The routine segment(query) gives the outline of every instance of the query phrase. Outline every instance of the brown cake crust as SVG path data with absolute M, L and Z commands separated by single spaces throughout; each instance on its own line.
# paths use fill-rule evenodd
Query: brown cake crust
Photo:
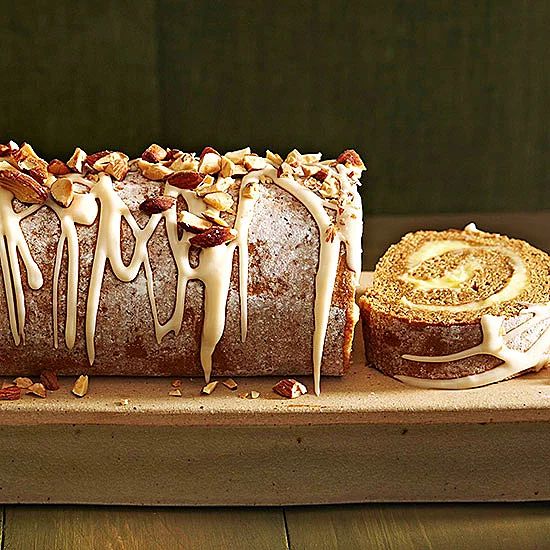
M 80 247 L 80 270 L 76 343 L 73 350 L 68 350 L 64 343 L 65 296 L 67 272 L 67 256 L 65 251 L 61 273 L 59 293 L 59 348 L 53 348 L 52 283 L 54 262 L 60 231 L 59 220 L 50 209 L 44 207 L 21 222 L 23 233 L 44 277 L 44 285 L 38 290 L 32 290 L 22 276 L 26 305 L 25 342 L 15 346 L 10 329 L 4 285 L 0 279 L 0 375 L 34 375 L 51 368 L 63 376 L 87 373 L 95 375 L 170 376 L 202 376 L 199 352 L 203 313 L 203 283 L 195 280 L 188 283 L 182 330 L 177 336 L 168 334 L 159 346 L 155 340 L 150 302 L 146 292 L 146 279 L 142 268 L 134 281 L 126 283 L 116 279 L 108 263 L 104 277 L 95 338 L 96 355 L 94 364 L 90 366 L 87 356 L 84 324 L 87 293 L 99 223 L 77 227 Z M 238 250 L 235 254 L 227 304 L 225 331 L 213 355 L 213 375 L 299 375 L 312 373 L 312 341 L 314 322 L 315 279 L 319 254 L 319 233 L 316 223 L 306 208 L 286 191 L 274 184 L 263 186 L 249 230 L 248 335 L 246 342 L 241 342 L 238 276 Z M 345 249 L 342 245 L 323 356 L 322 375 L 342 375 L 349 366 L 354 327 L 354 275 L 347 265 Z M 173 311 L 175 298 L 176 266 L 167 242 L 165 227 L 162 222 L 156 229 L 149 246 L 159 317 L 163 323 Z M 117 187 L 119 193 L 140 225 L 144 226 L 148 217 L 138 207 L 148 195 L 158 194 L 161 182 L 151 181 L 132 170 Z M 128 225 L 123 224 L 122 235 L 123 259 L 128 262 L 132 252 L 133 238 Z M 21 271 L 25 274 L 25 266 L 20 262 Z
M 457 353 L 481 344 L 483 337 L 481 318 L 486 313 L 513 318 L 524 308 L 525 303 L 544 303 L 550 301 L 550 256 L 522 241 L 488 233 L 450 230 L 445 232 L 422 231 L 406 235 L 398 244 L 392 246 L 379 262 L 374 275 L 374 286 L 359 301 L 363 326 L 367 363 L 391 376 L 401 375 L 429 379 L 451 379 L 478 374 L 492 369 L 502 363 L 499 359 L 489 355 L 477 355 L 449 362 L 426 362 L 404 359 L 402 355 L 428 356 L 433 357 Z M 457 239 L 478 245 L 496 244 L 514 250 L 527 260 L 529 280 L 525 290 L 513 300 L 488 307 L 465 312 L 429 311 L 411 308 L 399 303 L 399 298 L 408 290 L 400 278 L 407 258 L 424 243 L 431 240 Z M 443 299 L 440 294 L 432 303 L 439 303 Z M 497 279 L 497 273 L 492 273 L 485 276 Z

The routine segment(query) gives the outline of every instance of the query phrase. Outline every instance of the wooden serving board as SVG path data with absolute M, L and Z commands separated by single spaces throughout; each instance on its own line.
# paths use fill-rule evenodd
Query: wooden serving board
M 61 389 L 44 399 L 27 396 L 16 402 L 0 402 L 0 503 L 85 503 L 171 505 L 269 505 L 385 501 L 505 501 L 550 499 L 550 372 L 546 370 L 484 388 L 461 391 L 427 390 L 409 387 L 365 366 L 359 330 L 351 370 L 344 378 L 323 378 L 321 397 L 309 394 L 294 400 L 287 400 L 270 391 L 277 378 L 241 378 L 236 392 L 219 384 L 213 395 L 200 395 L 201 379 L 182 380 L 182 397 L 169 397 L 171 379 L 91 377 L 89 394 L 80 400 L 69 393 L 73 379 L 61 379 Z M 252 390 L 261 392 L 257 400 L 238 397 Z M 301 376 L 301 380 L 311 389 L 313 381 Z

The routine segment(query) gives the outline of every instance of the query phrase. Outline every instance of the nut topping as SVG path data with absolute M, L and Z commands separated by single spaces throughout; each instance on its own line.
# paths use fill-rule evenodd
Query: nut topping
M 311 174 L 312 177 L 317 180 L 321 182 L 324 182 L 328 176 L 328 170 L 324 168 L 318 170 Z
M 60 176 L 70 174 L 71 170 L 67 164 L 62 161 L 58 159 L 53 159 L 48 165 L 48 172 L 56 176 Z
M 25 142 L 20 148 L 12 152 L 12 158 L 16 163 L 18 168 L 25 171 L 40 183 L 43 183 L 48 177 L 48 164 L 36 154 L 32 147 Z
M 150 215 L 159 214 L 173 207 L 176 201 L 175 197 L 167 196 L 156 196 L 154 197 L 150 197 L 144 200 L 139 206 L 140 210 Z
M 351 166 L 359 168 L 363 170 L 366 168 L 362 160 L 356 151 L 351 149 L 345 151 L 339 155 L 336 162 L 339 164 L 342 164 L 346 166 Z
M 235 239 L 238 233 L 235 230 L 224 227 L 216 226 L 212 226 L 211 228 L 189 239 L 189 242 L 193 245 L 202 248 L 207 248 L 221 245 Z
M 82 173 L 84 169 L 84 164 L 87 158 L 87 154 L 81 149 L 77 147 L 74 152 L 70 159 L 68 160 L 67 165 L 77 173 Z
M 210 193 L 221 192 L 225 192 L 234 184 L 235 180 L 230 177 L 218 177 L 215 183 L 213 177 L 208 175 L 204 179 L 202 183 L 197 187 L 195 191 L 198 196 L 202 197 Z
M 172 174 L 167 178 L 167 182 L 171 185 L 180 189 L 194 189 L 205 179 L 204 175 L 196 171 L 190 170 L 182 170 Z
M 187 211 L 181 211 L 178 216 L 178 225 L 182 227 L 185 230 L 195 234 L 199 234 L 204 232 L 212 227 L 212 223 L 191 213 Z
M 286 398 L 293 399 L 301 396 L 307 393 L 307 387 L 294 379 L 284 379 L 280 381 L 273 387 L 273 391 Z
M 35 204 L 43 204 L 48 198 L 47 188 L 39 183 L 32 177 L 12 168 L 10 169 L 0 169 L 0 187 L 12 192 L 15 197 L 20 201 L 24 203 Z
M 216 225 L 228 228 L 230 227 L 229 223 L 220 216 L 214 211 L 210 209 L 208 209 L 200 214 L 207 220 L 211 222 Z
M 227 193 L 223 192 L 216 192 L 205 195 L 203 199 L 206 204 L 220 211 L 230 211 L 234 203 L 233 197 Z
M 33 382 L 30 378 L 26 377 L 16 377 L 13 382 L 16 386 L 22 389 L 25 389 L 29 387 L 33 384 Z
M 151 163 L 142 159 L 138 159 L 138 167 L 144 177 L 150 180 L 155 181 L 163 181 L 169 176 L 173 173 L 173 170 L 161 164 L 157 164 Z
M 233 391 L 237 389 L 238 385 L 236 381 L 230 377 L 222 382 L 224 386 Z
M 40 375 L 40 381 L 47 390 L 54 391 L 58 390 L 60 388 L 56 373 L 52 370 L 43 370 Z
M 73 185 L 72 181 L 68 178 L 60 178 L 55 180 L 50 189 L 50 193 L 54 201 L 59 205 L 67 209 L 72 203 L 74 199 L 74 192 Z
M 236 173 L 237 169 L 237 165 L 232 161 L 225 156 L 223 156 L 221 162 L 221 168 L 220 175 L 223 177 L 231 177 Z
M 280 167 L 283 162 L 283 160 L 281 156 L 268 150 L 266 151 L 266 155 L 267 161 L 268 161 L 276 168 Z
M 215 390 L 218 384 L 218 381 L 212 381 L 203 387 L 201 393 L 203 393 L 209 395 Z
M 16 400 L 20 399 L 21 395 L 21 388 L 14 386 L 4 388 L 0 389 L 0 400 Z
M 175 388 L 171 390 L 170 390 L 168 394 L 169 396 L 176 397 L 182 397 L 182 393 L 180 389 L 179 388 Z
M 119 152 L 111 152 L 97 159 L 92 165 L 93 169 L 99 172 L 104 172 L 114 177 L 118 181 L 123 180 L 127 173 L 129 167 L 128 163 L 129 159 L 127 155 Z M 88 158 L 88 162 L 90 162 L 90 155 Z
M 46 390 L 43 384 L 38 382 L 34 383 L 26 388 L 26 393 L 29 394 L 29 393 L 41 398 L 46 398 L 47 394 Z
M 156 144 L 152 144 L 142 153 L 141 158 L 146 161 L 153 163 L 156 163 L 162 161 L 167 157 L 168 153 L 165 149 L 160 146 Z
M 73 387 L 71 391 L 75 396 L 79 397 L 83 397 L 87 394 L 89 385 L 89 379 L 87 375 L 80 375 L 75 382 Z
M 230 152 L 227 152 L 224 156 L 231 161 L 236 164 L 243 164 L 245 156 L 250 155 L 251 151 L 250 147 L 246 147 L 246 148 Z
M 200 156 L 200 160 L 199 164 L 198 171 L 204 174 L 214 174 L 218 173 L 221 169 L 221 156 L 218 152 L 211 148 L 207 146 L 203 151 Z
M 181 153 L 181 155 L 173 160 L 170 165 L 170 168 L 175 171 L 181 171 L 186 170 L 197 171 L 199 163 L 198 159 L 196 159 L 194 155 L 189 153 Z
M 263 158 L 256 155 L 245 155 L 243 164 L 245 168 L 250 171 L 255 170 L 260 170 L 264 169 L 267 165 L 267 159 Z

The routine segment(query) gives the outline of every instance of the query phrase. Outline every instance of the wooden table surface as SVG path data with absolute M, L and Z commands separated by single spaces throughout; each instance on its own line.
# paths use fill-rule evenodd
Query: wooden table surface
M 545 549 L 550 547 L 550 503 L 539 503 L 459 504 L 379 504 L 267 508 L 151 508 L 76 506 L 6 506 L 2 508 L 0 537 L 2 550 L 127 549 L 289 549 L 452 549 L 456 548 L 509 549 Z M 405 231 L 421 227 L 425 228 L 458 227 L 465 222 L 477 220 L 483 229 L 496 230 L 529 239 L 539 247 L 550 250 L 550 212 L 534 214 L 459 215 L 420 217 L 388 217 L 372 219 L 367 226 L 366 268 L 370 268 L 378 254 Z M 45 476 L 61 476 L 64 472 L 44 472 Z M 296 491 L 308 490 L 296 480 Z M 87 487 L 74 487 L 75 491 L 85 492 Z

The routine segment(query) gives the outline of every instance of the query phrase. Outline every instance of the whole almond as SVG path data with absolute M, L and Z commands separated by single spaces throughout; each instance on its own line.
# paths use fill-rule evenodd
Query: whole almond
M 204 180 L 204 175 L 192 170 L 184 170 L 176 172 L 167 177 L 167 183 L 177 188 L 182 189 L 194 189 Z
M 48 165 L 48 172 L 53 175 L 60 176 L 70 174 L 71 170 L 67 164 L 62 161 L 58 159 L 53 159 Z
M 48 192 L 47 188 L 39 183 L 33 177 L 16 170 L 0 170 L 0 187 L 12 192 L 15 197 L 23 203 L 36 204 L 42 204 L 48 199 Z
M 21 388 L 14 386 L 4 388 L 0 389 L 0 400 L 16 400 L 20 399 L 21 395 Z
M 140 204 L 139 208 L 144 212 L 149 215 L 158 214 L 168 210 L 173 207 L 176 201 L 174 197 L 168 196 L 156 196 L 154 197 L 150 197 L 146 199 Z
M 229 228 L 218 226 L 214 226 L 209 229 L 189 239 L 189 241 L 192 245 L 203 248 L 215 247 L 235 239 L 237 235 L 236 231 Z
M 57 376 L 55 371 L 47 369 L 41 372 L 40 377 L 40 381 L 44 386 L 47 390 L 54 391 L 58 390 L 60 388 Z

